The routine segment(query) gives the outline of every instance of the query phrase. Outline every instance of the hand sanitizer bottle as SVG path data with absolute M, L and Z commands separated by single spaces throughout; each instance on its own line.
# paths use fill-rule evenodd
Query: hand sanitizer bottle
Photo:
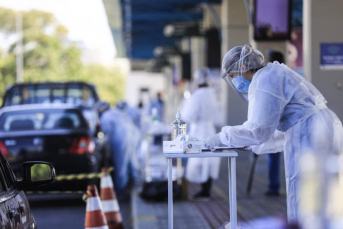
M 186 136 L 186 124 L 185 122 L 181 120 L 181 114 L 179 110 L 176 115 L 176 120 L 174 120 L 171 124 L 171 140 L 177 139 L 176 138 L 180 135 Z

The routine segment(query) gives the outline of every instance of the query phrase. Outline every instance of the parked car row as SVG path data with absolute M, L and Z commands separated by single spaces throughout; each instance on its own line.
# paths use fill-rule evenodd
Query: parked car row
M 16 84 L 8 88 L 5 93 L 2 107 L 0 110 L 0 149 L 6 157 L 16 176 L 21 177 L 21 164 L 28 160 L 46 161 L 53 164 L 58 175 L 64 175 L 100 172 L 102 166 L 109 166 L 110 158 L 106 145 L 106 137 L 101 131 L 99 118 L 107 103 L 100 101 L 94 86 L 83 82 L 76 82 L 58 83 L 28 83 Z M 67 180 L 57 182 L 38 188 L 42 190 L 86 190 L 87 184 L 96 182 L 93 180 L 82 179 L 80 180 Z
M 56 176 L 55 169 L 58 175 L 63 175 L 100 172 L 101 167 L 110 161 L 106 145 L 106 138 L 100 129 L 99 117 L 104 110 L 108 108 L 108 104 L 100 101 L 93 85 L 80 82 L 72 82 L 68 83 L 52 83 L 18 84 L 8 88 L 4 96 L 3 104 L 0 110 L 0 228 L 38 228 L 30 209 L 28 201 L 23 190 L 85 190 L 88 184 L 94 184 L 95 180 L 67 180 L 60 182 L 53 182 Z

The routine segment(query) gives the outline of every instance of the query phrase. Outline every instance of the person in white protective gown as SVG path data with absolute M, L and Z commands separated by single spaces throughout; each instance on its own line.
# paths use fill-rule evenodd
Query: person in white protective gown
M 238 147 L 253 146 L 268 142 L 269 148 L 273 148 L 273 137 L 275 130 L 284 131 L 285 139 L 284 148 L 286 185 L 287 193 L 287 215 L 289 221 L 298 221 L 299 201 L 299 195 L 298 191 L 299 185 L 299 158 L 306 152 L 318 153 L 323 159 L 333 153 L 337 153 L 342 150 L 342 124 L 336 114 L 327 108 L 325 98 L 310 82 L 283 64 L 276 62 L 263 66 L 264 58 L 261 52 L 248 45 L 234 47 L 224 55 L 222 66 L 224 80 L 245 98 L 249 100 L 247 121 L 237 126 L 224 126 L 221 131 L 205 140 L 205 147 L 212 149 L 221 144 Z M 326 144 L 322 144 L 324 139 Z
M 208 77 L 209 79 L 209 70 L 205 68 L 197 70 L 194 75 L 194 82 L 198 87 L 192 94 L 190 98 L 185 101 L 181 109 L 181 117 L 185 122 L 190 124 L 189 135 L 198 139 L 203 140 L 216 133 L 215 129 L 215 125 L 219 126 L 223 125 L 219 102 L 216 96 L 214 89 L 209 86 Z M 187 162 L 186 171 L 186 179 L 191 182 L 201 183 L 201 189 L 198 193 L 194 195 L 194 198 L 206 198 L 210 197 L 210 192 L 212 184 L 212 180 L 218 178 L 220 166 L 220 158 L 189 158 Z

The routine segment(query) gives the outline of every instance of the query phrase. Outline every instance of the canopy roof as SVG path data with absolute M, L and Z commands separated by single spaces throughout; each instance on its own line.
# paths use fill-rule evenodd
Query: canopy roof
M 154 58 L 153 51 L 156 46 L 175 46 L 178 38 L 164 36 L 163 31 L 165 26 L 174 22 L 195 22 L 203 20 L 203 9 L 199 4 L 206 3 L 210 4 L 217 3 L 221 3 L 221 0 L 104 0 L 106 10 L 119 57 L 127 57 L 133 59 L 149 59 Z M 292 17 L 292 22 L 293 26 L 298 28 L 302 26 L 302 4 L 303 0 L 291 0 L 293 4 Z

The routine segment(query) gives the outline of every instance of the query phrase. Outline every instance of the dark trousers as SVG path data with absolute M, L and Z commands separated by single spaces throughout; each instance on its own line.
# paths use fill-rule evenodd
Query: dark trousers
M 212 180 L 210 177 L 206 182 L 202 183 L 201 184 L 201 192 L 206 195 L 210 195 L 210 191 L 212 186 Z
M 268 191 L 275 192 L 279 192 L 280 184 L 280 157 L 281 153 L 279 152 L 277 153 L 268 154 L 268 176 L 269 180 L 268 187 Z

